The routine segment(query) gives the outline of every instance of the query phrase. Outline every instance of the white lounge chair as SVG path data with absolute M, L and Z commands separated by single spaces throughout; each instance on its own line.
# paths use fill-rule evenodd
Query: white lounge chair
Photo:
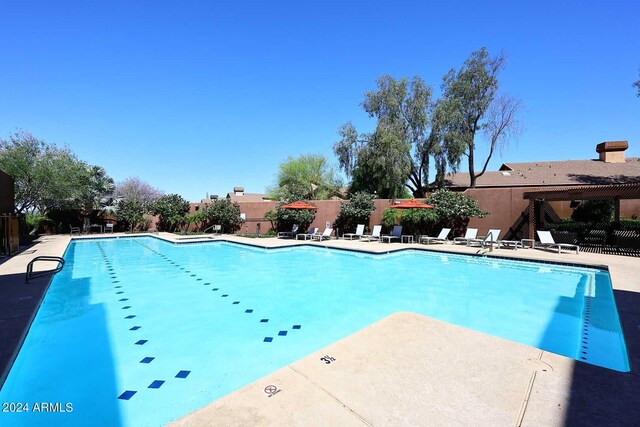
M 461 243 L 468 243 L 468 241 L 472 239 L 476 239 L 478 231 L 478 229 L 476 228 L 467 228 L 464 237 L 455 237 L 453 241 L 454 244 Z
M 312 236 L 312 240 L 316 240 L 321 241 L 325 239 L 330 239 L 333 231 L 333 228 L 326 228 L 322 234 L 316 234 Z
M 112 223 L 107 223 L 104 228 L 104 233 L 110 232 L 111 233 L 115 232 L 114 231 L 114 224 Z
M 369 235 L 364 235 L 360 236 L 360 241 L 370 241 L 374 240 L 379 241 L 380 239 L 380 235 L 382 227 L 381 225 L 375 225 L 373 228 L 372 233 Z
M 358 238 L 359 239 L 364 233 L 364 229 L 365 225 L 363 224 L 358 224 L 355 233 L 345 233 L 343 236 L 344 239 L 353 240 L 354 238 Z
M 299 240 L 302 238 L 303 240 L 312 239 L 314 238 L 312 237 L 318 234 L 318 229 L 319 228 L 315 227 L 311 229 L 309 233 L 301 233 L 296 235 L 296 239 Z
M 295 223 L 292 227 L 292 231 L 290 232 L 280 232 L 277 234 L 277 238 L 293 238 L 296 236 L 298 228 L 298 225 L 296 224 Z
M 393 229 L 391 234 L 389 235 L 383 235 L 380 237 L 381 241 L 383 244 L 386 239 L 389 244 L 392 240 L 396 240 L 400 241 L 402 234 L 402 226 L 398 225 L 395 225 Z
M 540 242 L 535 244 L 535 246 L 541 246 L 544 248 L 557 248 L 557 252 L 561 254 L 561 249 L 575 249 L 577 254 L 579 254 L 579 247 L 578 245 L 563 243 L 556 243 L 553 238 L 550 231 L 539 231 L 539 230 L 535 232 L 537 232 Z
M 476 238 L 478 239 L 471 239 L 467 241 L 467 246 L 470 246 L 476 244 L 480 245 L 483 249 L 487 245 L 491 243 L 497 244 L 498 239 L 499 241 L 499 236 L 501 232 L 501 229 L 490 229 L 484 239 Z
M 448 228 L 443 228 L 437 237 L 423 236 L 420 238 L 420 242 L 423 243 L 429 244 L 432 242 L 439 242 L 444 243 L 448 242 L 448 236 L 452 229 Z

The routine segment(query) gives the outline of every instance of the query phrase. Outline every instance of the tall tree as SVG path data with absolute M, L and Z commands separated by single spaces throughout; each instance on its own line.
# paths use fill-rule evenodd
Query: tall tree
M 434 115 L 436 121 L 433 127 L 437 132 L 433 138 L 440 140 L 444 154 L 452 170 L 457 171 L 463 157 L 467 156 L 470 179 L 470 187 L 475 188 L 477 178 L 483 175 L 495 150 L 503 147 L 519 130 L 517 114 L 521 106 L 520 99 L 498 94 L 498 75 L 505 65 L 506 59 L 502 54 L 492 58 L 484 47 L 480 50 L 473 52 L 458 71 L 452 69 L 444 76 L 442 86 L 443 96 L 437 103 Z M 476 173 L 475 164 L 476 136 L 481 133 L 489 140 L 489 152 L 480 172 Z
M 27 131 L 18 131 L 5 140 L 0 139 L 0 167 L 14 178 L 16 190 L 15 199 L 15 209 L 17 213 L 33 212 L 37 211 L 45 215 L 52 209 L 74 209 L 85 210 L 95 208 L 99 205 L 100 199 L 112 191 L 113 181 L 101 167 L 89 165 L 79 159 L 67 148 L 59 148 L 35 137 Z
M 640 97 L 640 80 L 637 80 L 637 81 L 633 83 L 633 87 L 634 85 L 638 91 L 637 94 L 638 97 Z
M 149 204 L 165 194 L 164 192 L 156 188 L 155 188 L 145 181 L 137 177 L 130 177 L 118 183 L 115 189 L 115 195 L 118 199 L 133 200 L 140 202 L 144 204 Z
M 334 170 L 325 156 L 317 154 L 303 155 L 297 157 L 289 157 L 287 160 L 280 164 L 276 184 L 269 191 L 272 197 L 278 199 L 294 199 L 319 200 L 328 199 L 339 194 L 340 188 L 342 184 L 341 180 L 337 177 Z
M 341 138 L 334 146 L 334 152 L 338 158 L 340 166 L 351 179 L 351 192 L 364 191 L 375 193 L 380 197 L 389 198 L 401 197 L 405 192 L 405 186 L 409 188 L 417 198 L 424 196 L 428 181 L 430 157 L 433 153 L 433 144 L 429 144 L 427 133 L 430 124 L 431 88 L 418 76 L 409 81 L 405 78 L 397 80 L 386 74 L 377 79 L 377 90 L 365 93 L 365 98 L 361 105 L 370 117 L 377 120 L 375 132 L 359 134 L 350 122 L 342 126 L 338 132 Z

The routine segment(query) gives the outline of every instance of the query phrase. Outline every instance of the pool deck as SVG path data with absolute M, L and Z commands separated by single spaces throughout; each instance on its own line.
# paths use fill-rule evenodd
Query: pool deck
M 176 421 L 176 425 L 567 425 L 636 425 L 640 416 L 640 295 L 640 263 L 637 258 L 586 253 L 558 253 L 536 249 L 497 249 L 493 251 L 450 245 L 389 244 L 339 240 L 315 242 L 268 238 L 254 239 L 226 235 L 212 238 L 270 248 L 303 244 L 380 253 L 405 249 L 415 249 L 602 266 L 609 269 L 629 355 L 631 373 L 622 373 L 576 361 L 565 357 L 412 313 L 397 313 L 379 321 L 358 332 L 283 368 Z M 28 250 L 0 264 L 0 366 L 2 383 L 46 291 L 50 277 L 38 278 L 27 285 L 23 281 L 28 261 L 39 255 L 62 256 L 70 240 L 70 236 L 46 236 Z M 197 242 L 199 238 L 155 232 L 154 236 L 176 243 Z M 278 393 L 268 396 L 264 388 L 274 385 Z M 319 359 L 326 355 L 336 358 L 328 364 Z M 41 264 L 35 271 L 53 267 Z M 200 241 L 212 241 L 209 235 Z

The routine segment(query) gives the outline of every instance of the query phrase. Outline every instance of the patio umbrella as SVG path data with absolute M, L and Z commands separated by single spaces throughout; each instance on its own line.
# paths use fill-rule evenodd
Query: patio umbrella
M 411 199 L 406 201 L 395 205 L 390 206 L 390 208 L 399 209 L 415 209 L 413 208 L 426 209 L 433 208 L 433 206 L 423 203 L 415 199 Z
M 286 205 L 281 206 L 282 209 L 306 209 L 317 210 L 318 208 L 307 203 L 300 201 L 295 201 L 297 202 L 290 203 Z

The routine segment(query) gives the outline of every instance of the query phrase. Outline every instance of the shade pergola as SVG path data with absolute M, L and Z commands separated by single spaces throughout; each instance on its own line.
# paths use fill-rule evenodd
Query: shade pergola
M 406 201 L 395 205 L 390 206 L 390 208 L 399 209 L 416 209 L 414 208 L 423 209 L 428 209 L 433 208 L 433 206 L 423 203 L 415 199 L 411 199 Z
M 318 208 L 305 202 L 301 201 L 295 201 L 297 202 L 293 202 L 286 205 L 281 206 L 282 209 L 304 209 L 317 210 Z
M 529 238 L 534 240 L 535 232 L 535 201 L 561 201 L 584 200 L 597 200 L 610 199 L 615 201 L 615 220 L 620 221 L 620 200 L 625 199 L 640 199 L 640 182 L 636 183 L 590 186 L 568 187 L 526 192 L 523 194 L 523 198 L 529 200 Z

